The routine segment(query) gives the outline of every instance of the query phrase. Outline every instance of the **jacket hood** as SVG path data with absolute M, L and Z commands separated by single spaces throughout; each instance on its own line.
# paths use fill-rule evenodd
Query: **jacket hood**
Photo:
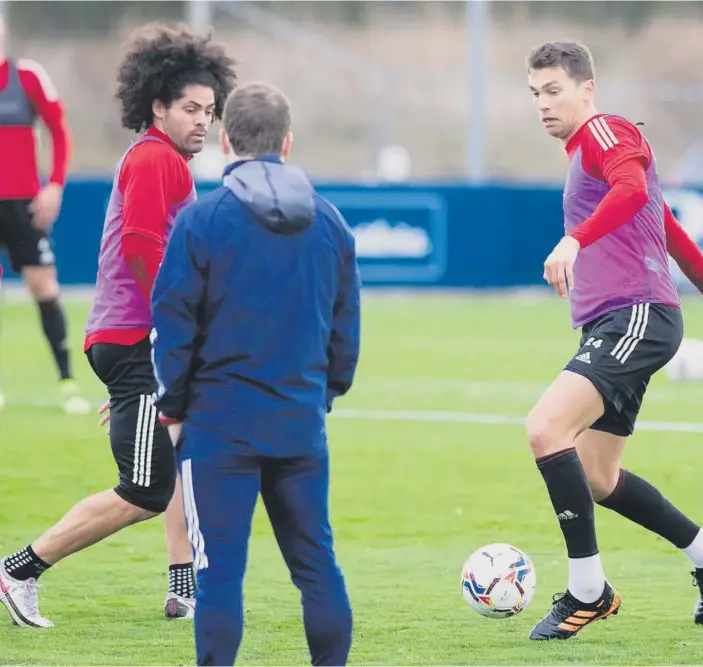
M 277 157 L 260 157 L 255 159 L 236 162 L 225 170 L 223 185 L 230 189 L 252 216 L 262 225 L 273 232 L 285 235 L 293 235 L 310 226 L 314 218 L 314 190 L 309 180 L 303 171 L 297 167 L 286 165 Z

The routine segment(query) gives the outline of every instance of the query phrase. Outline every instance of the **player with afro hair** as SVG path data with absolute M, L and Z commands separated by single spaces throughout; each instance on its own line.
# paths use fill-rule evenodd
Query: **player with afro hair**
M 174 449 L 165 426 L 159 421 L 152 400 L 158 389 L 151 360 L 151 290 L 178 212 L 196 199 L 194 183 L 187 161 L 202 149 L 212 121 L 221 117 L 226 99 L 236 84 L 235 61 L 208 35 L 196 33 L 185 26 L 169 27 L 152 23 L 133 33 L 118 71 L 117 99 L 121 102 L 122 126 L 139 133 L 118 162 L 104 223 L 93 302 L 85 330 L 84 350 L 90 367 L 105 386 L 110 399 L 102 408 L 103 424 L 109 420 L 109 439 L 118 474 L 117 485 L 78 502 L 59 522 L 27 546 L 0 560 L 0 599 L 17 625 L 32 628 L 52 627 L 52 622 L 39 613 L 36 584 L 42 573 L 71 554 L 81 551 L 130 525 L 164 514 L 169 565 L 169 586 L 163 609 L 166 619 L 194 618 L 195 588 L 192 547 L 188 537 L 181 484 L 176 467 Z M 184 481 L 186 497 L 193 495 Z

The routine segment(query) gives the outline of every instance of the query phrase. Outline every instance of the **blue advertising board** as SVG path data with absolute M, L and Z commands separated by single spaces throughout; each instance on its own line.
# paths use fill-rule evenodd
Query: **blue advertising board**
M 559 187 L 497 186 L 475 187 L 458 184 L 381 185 L 321 183 L 316 186 L 343 214 L 355 234 L 360 268 L 365 286 L 503 288 L 542 285 L 542 263 L 563 233 L 562 192 Z M 73 180 L 67 185 L 61 215 L 55 226 L 53 235 L 61 283 L 68 285 L 94 285 L 105 208 L 112 183 L 107 180 Z M 703 245 L 703 195 L 696 190 L 671 190 L 665 195 L 682 223 L 697 242 Z M 217 187 L 218 183 L 198 183 L 200 196 Z M 674 274 L 682 288 L 689 288 L 689 284 L 675 266 Z
M 355 237 L 358 262 L 365 283 L 438 283 L 447 273 L 447 259 L 448 221 L 445 199 L 436 193 L 428 192 L 356 192 L 328 191 L 324 194 L 339 210 L 351 227 Z

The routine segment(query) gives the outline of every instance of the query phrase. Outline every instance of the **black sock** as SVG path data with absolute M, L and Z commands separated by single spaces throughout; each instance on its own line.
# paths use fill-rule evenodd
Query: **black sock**
M 184 598 L 193 598 L 195 594 L 195 584 L 193 566 L 193 562 L 173 565 L 169 565 L 169 592 L 173 593 Z
M 39 301 L 38 305 L 40 312 L 43 329 L 52 351 L 62 380 L 71 378 L 66 323 L 64 314 L 58 299 L 46 301 Z
M 33 550 L 31 544 L 12 555 L 6 558 L 3 563 L 4 568 L 8 575 L 20 581 L 25 581 L 31 578 L 38 579 L 43 572 L 47 570 L 51 566 L 39 558 Z
M 538 458 L 536 462 L 545 482 L 565 539 L 569 558 L 583 558 L 592 556 L 598 553 L 594 515 L 594 502 L 583 466 L 575 449 L 571 448 L 554 454 Z
M 699 531 L 700 527 L 682 513 L 653 486 L 645 480 L 626 470 L 621 470 L 619 480 L 613 492 L 597 504 L 614 511 L 660 536 L 667 540 L 680 549 L 690 546 Z

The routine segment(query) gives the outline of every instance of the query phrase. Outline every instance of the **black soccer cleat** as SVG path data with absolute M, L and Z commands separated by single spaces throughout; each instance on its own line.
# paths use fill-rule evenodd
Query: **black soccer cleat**
M 696 602 L 694 610 L 694 623 L 697 625 L 703 625 L 703 568 L 698 568 L 691 573 L 693 578 L 693 585 L 698 587 L 699 591 L 699 596 Z
M 555 594 L 552 610 L 531 630 L 530 639 L 542 641 L 567 639 L 575 635 L 587 625 L 611 615 L 617 615 L 621 604 L 621 599 L 619 595 L 607 582 L 603 594 L 600 599 L 592 603 L 584 603 L 578 600 L 568 591 L 562 594 Z

